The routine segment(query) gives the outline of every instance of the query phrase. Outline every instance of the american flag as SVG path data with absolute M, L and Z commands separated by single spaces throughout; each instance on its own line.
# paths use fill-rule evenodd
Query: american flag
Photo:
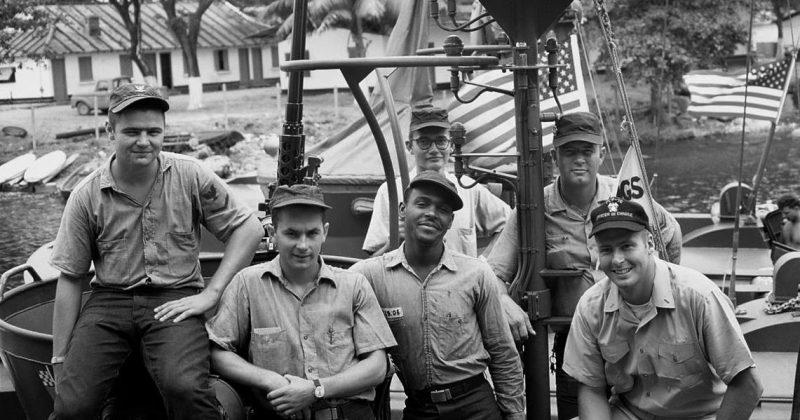
M 466 104 L 453 100 L 448 107 L 450 122 L 458 121 L 465 125 L 468 143 L 462 148 L 464 153 L 516 153 L 514 98 L 500 93 L 486 92 L 473 102 Z M 575 111 L 589 111 L 587 103 L 577 40 L 577 36 L 573 35 L 569 38 L 559 43 L 558 63 L 566 66 L 558 69 L 558 84 L 557 93 L 564 113 Z M 513 91 L 513 73 L 491 70 L 476 77 L 471 81 L 480 84 L 494 86 Z M 516 158 L 472 158 L 469 164 L 485 168 L 497 169 L 506 172 L 516 172 Z M 547 84 L 547 69 L 539 71 L 539 80 L 540 108 L 542 112 L 558 112 L 557 105 Z M 552 144 L 553 123 L 543 123 L 543 144 L 546 148 Z M 463 99 L 473 97 L 480 87 L 466 85 L 459 90 L 459 96 Z M 540 64 L 547 64 L 546 52 L 542 49 L 539 54 Z
M 785 87 L 787 76 L 791 71 L 794 57 L 789 57 L 785 59 L 765 64 L 752 70 L 748 81 L 745 71 L 734 73 L 706 70 L 690 72 L 684 76 L 684 80 L 688 87 L 691 95 L 691 102 L 687 112 L 695 116 L 705 116 L 730 119 L 745 116 L 745 100 L 746 102 L 746 116 L 755 119 L 775 121 L 779 116 L 785 94 Z M 745 87 L 747 91 L 745 97 Z

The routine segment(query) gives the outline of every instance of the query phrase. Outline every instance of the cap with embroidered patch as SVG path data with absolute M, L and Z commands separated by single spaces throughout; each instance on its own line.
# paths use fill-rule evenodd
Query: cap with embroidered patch
M 438 127 L 448 129 L 450 128 L 450 124 L 447 110 L 439 107 L 428 106 L 426 107 L 415 107 L 412 111 L 410 127 L 410 131 L 414 131 L 426 127 Z
M 594 144 L 603 145 L 602 131 L 602 127 L 599 120 L 595 114 L 588 112 L 576 112 L 564 115 L 556 121 L 553 142 L 553 146 L 557 148 L 574 141 L 583 141 Z
M 118 113 L 133 104 L 145 100 L 153 101 L 165 113 L 169 108 L 169 103 L 165 97 L 161 94 L 159 88 L 147 85 L 128 83 L 117 87 L 111 92 L 110 99 L 109 113 Z
M 436 187 L 445 194 L 445 198 L 451 205 L 454 211 L 461 209 L 463 206 L 463 202 L 458 194 L 457 190 L 454 183 L 447 179 L 444 175 L 437 171 L 431 170 L 427 170 L 421 172 L 411 181 L 406 189 L 406 192 L 419 185 L 431 185 Z
M 323 194 L 319 187 L 303 184 L 297 184 L 290 186 L 286 185 L 282 185 L 275 189 L 269 203 L 270 211 L 287 206 L 296 205 L 314 206 L 324 209 L 330 209 L 331 207 L 325 204 Z
M 646 212 L 642 206 L 635 202 L 626 200 L 616 197 L 612 197 L 591 212 L 591 219 L 593 226 L 590 236 L 591 237 L 599 232 L 610 229 L 622 229 L 636 232 L 644 230 L 649 227 L 649 220 Z

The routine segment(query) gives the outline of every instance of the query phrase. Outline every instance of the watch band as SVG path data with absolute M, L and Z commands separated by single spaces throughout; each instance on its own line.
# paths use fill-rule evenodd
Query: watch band
M 54 365 L 57 364 L 62 364 L 64 361 L 65 357 L 63 356 L 55 356 L 51 358 L 51 362 L 50 363 Z
M 312 381 L 314 385 L 315 389 L 314 390 L 314 395 L 317 399 L 321 399 L 324 398 L 324 393 L 325 391 L 323 386 L 318 378 L 313 378 Z

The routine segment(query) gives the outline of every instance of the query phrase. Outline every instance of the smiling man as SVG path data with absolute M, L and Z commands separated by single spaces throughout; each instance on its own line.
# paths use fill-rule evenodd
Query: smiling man
M 224 294 L 218 312 L 206 325 L 213 344 L 212 353 L 213 367 L 224 376 L 255 391 L 259 419 L 298 418 L 309 420 L 374 420 L 370 405 L 375 396 L 374 387 L 384 380 L 387 368 L 385 349 L 396 344 L 381 312 L 374 294 L 364 276 L 326 265 L 319 254 L 330 226 L 325 220 L 326 205 L 319 187 L 300 185 L 277 187 L 270 201 L 273 225 L 269 235 L 275 239 L 279 255 L 271 261 L 241 270 Z
M 405 220 L 405 242 L 396 250 L 355 264 L 350 270 L 364 274 L 372 285 L 398 344 L 392 353 L 407 396 L 403 417 L 407 420 L 440 419 L 467 420 L 524 419 L 524 398 L 521 362 L 501 309 L 496 278 L 484 261 L 452 251 L 444 245 L 443 238 L 453 222 L 454 213 L 464 205 L 454 185 L 438 171 L 423 171 L 413 179 L 404 193 L 404 201 L 400 208 Z M 493 381 L 494 391 L 483 375 L 488 366 Z
M 264 232 L 255 215 L 230 194 L 224 182 L 194 159 L 161 151 L 165 127 L 165 114 L 170 105 L 153 86 L 125 84 L 112 91 L 106 129 L 115 151 L 106 164 L 91 174 L 75 188 L 65 207 L 50 263 L 60 271 L 55 300 L 53 324 L 53 362 L 56 380 L 55 418 L 60 419 L 92 419 L 97 417 L 123 364 L 130 357 L 140 354 L 161 395 L 170 419 L 219 419 L 214 395 L 209 383 L 209 348 L 202 315 L 215 306 L 224 289 L 235 273 L 251 261 Z M 227 246 L 218 268 L 206 286 L 200 269 L 199 248 L 201 224 Z M 82 280 L 89 276 L 92 262 L 95 268 L 91 294 L 81 310 Z
M 579 300 L 567 342 L 563 370 L 580 382 L 578 397 L 580 418 L 629 420 L 661 418 L 722 419 L 748 419 L 763 392 L 752 357 L 739 327 L 730 301 L 715 284 L 699 272 L 658 259 L 645 210 L 638 203 L 612 198 L 591 213 L 593 226 L 590 235 L 595 237 L 599 252 L 599 266 L 608 277 L 593 285 Z
M 582 292 L 603 276 L 597 269 L 598 254 L 595 242 L 589 235 L 591 228 L 589 213 L 599 206 L 600 201 L 616 195 L 617 189 L 616 179 L 598 173 L 606 153 L 604 148 L 600 121 L 594 114 L 587 112 L 575 112 L 561 116 L 556 122 L 552 153 L 559 175 L 555 181 L 544 188 L 545 232 L 533 232 L 534 235 L 545 235 L 546 268 L 557 270 L 575 270 L 575 276 L 565 276 L 554 280 L 558 289 L 553 295 L 553 307 L 563 312 L 555 315 L 570 316 Z M 506 226 L 488 257 L 488 262 L 499 279 L 509 284 L 515 279 L 518 266 L 519 246 L 519 230 L 517 213 L 515 209 L 510 216 Z M 568 330 L 567 326 L 553 326 L 554 333 L 553 352 L 555 358 L 558 416 L 560 420 L 571 419 L 577 415 L 577 383 L 564 373 L 561 369 Z M 680 261 L 681 231 L 677 221 L 658 204 L 654 203 L 657 222 L 666 246 L 669 261 L 676 263 Z M 516 305 L 503 305 L 508 319 L 528 318 L 526 314 Z

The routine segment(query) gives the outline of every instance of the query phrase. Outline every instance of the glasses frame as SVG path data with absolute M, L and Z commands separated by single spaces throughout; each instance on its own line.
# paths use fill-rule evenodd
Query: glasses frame
M 437 150 L 446 150 L 452 147 L 453 143 L 449 137 L 445 136 L 439 136 L 434 140 L 429 139 L 431 138 L 424 137 L 412 139 L 413 142 L 416 142 L 417 146 L 422 150 L 429 150 L 435 143 Z M 440 145 L 441 140 L 444 139 L 444 144 Z M 424 141 L 428 145 L 422 145 Z

